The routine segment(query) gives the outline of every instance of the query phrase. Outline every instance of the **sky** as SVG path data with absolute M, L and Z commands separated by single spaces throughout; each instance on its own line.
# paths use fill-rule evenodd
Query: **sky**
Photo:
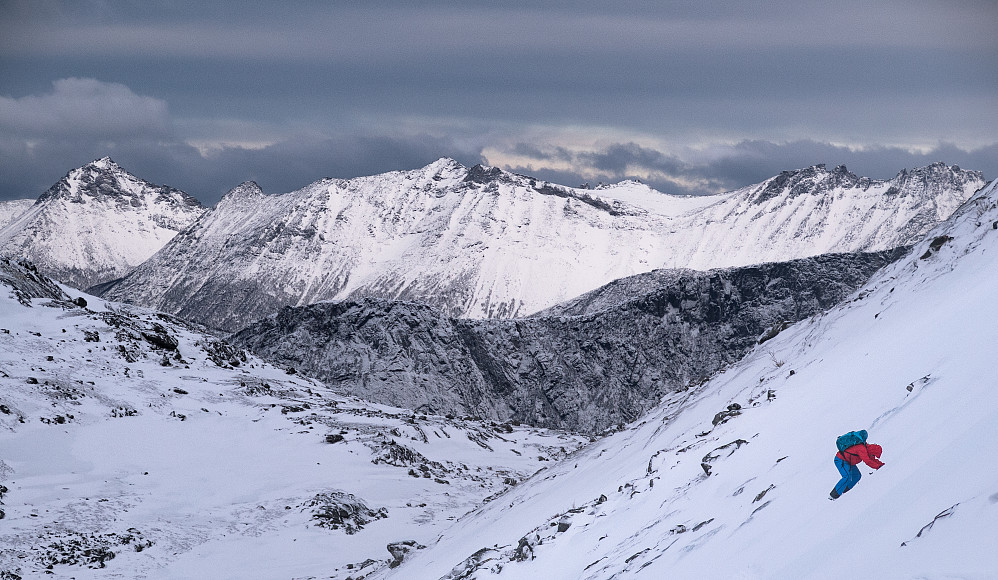
M 483 163 L 567 185 L 637 178 L 668 194 L 708 194 L 753 184 L 782 171 L 821 163 L 845 166 L 859 175 L 887 179 L 903 169 L 940 161 L 982 171 L 987 179 L 998 177 L 998 7 L 996 0 L 700 1 L 571 2 L 424 1 L 226 2 L 134 0 L 0 0 L 0 199 L 35 198 L 73 168 L 107 155 L 140 178 L 182 189 L 209 205 L 242 181 L 255 179 L 268 194 L 292 191 L 323 177 L 345 178 L 420 167 L 446 155 L 468 165 Z

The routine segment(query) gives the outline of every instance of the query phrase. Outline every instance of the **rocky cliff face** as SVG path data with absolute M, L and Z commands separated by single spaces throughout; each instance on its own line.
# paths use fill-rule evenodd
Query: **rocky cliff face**
M 346 180 L 326 179 L 285 195 L 265 195 L 253 182 L 238 186 L 190 230 L 175 238 L 162 251 L 103 293 L 106 298 L 149 306 L 223 330 L 234 331 L 281 308 L 332 300 L 374 298 L 427 303 L 450 316 L 465 318 L 520 318 L 594 289 L 613 280 L 661 268 L 694 268 L 699 270 L 785 260 L 825 253 L 884 250 L 916 241 L 929 226 L 946 217 L 982 184 L 981 174 L 939 164 L 906 173 L 888 182 L 856 177 L 843 167 L 828 172 L 822 165 L 786 173 L 749 188 L 721 195 L 698 198 L 668 196 L 633 182 L 587 190 L 563 187 L 490 167 L 465 167 L 446 158 L 421 169 Z
M 597 433 L 635 419 L 658 402 L 663 395 L 701 381 L 737 359 L 785 325 L 834 306 L 863 284 L 875 271 L 903 254 L 903 249 L 879 253 L 827 255 L 781 263 L 708 271 L 658 271 L 625 279 L 536 317 L 511 320 L 472 320 L 451 318 L 425 305 L 372 299 L 283 308 L 279 313 L 233 335 L 232 341 L 279 364 L 315 375 L 335 388 L 370 400 L 430 412 L 468 415 Z
M 86 288 L 120 277 L 151 256 L 180 231 L 192 224 L 205 210 L 196 199 L 172 187 L 155 185 L 132 175 L 108 158 L 102 158 L 70 172 L 39 197 L 35 203 L 0 229 L 0 253 L 31 261 L 46 275 L 78 288 Z

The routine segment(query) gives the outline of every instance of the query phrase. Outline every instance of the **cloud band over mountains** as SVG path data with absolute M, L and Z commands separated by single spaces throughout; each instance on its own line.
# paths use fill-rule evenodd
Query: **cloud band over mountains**
M 6 3 L 0 31 L 0 199 L 35 197 L 70 169 L 106 154 L 144 178 L 182 188 L 210 204 L 236 183 L 253 178 L 271 193 L 293 190 L 323 176 L 346 177 L 418 167 L 446 155 L 468 164 L 483 162 L 567 184 L 637 178 L 670 193 L 706 193 L 741 187 L 785 170 L 819 163 L 844 164 L 858 174 L 885 179 L 901 169 L 942 160 L 998 176 L 998 37 L 992 32 L 998 5 L 986 0 L 850 2 L 744 2 L 721 9 L 697 2 L 553 3 L 422 2 L 415 6 L 376 1 L 357 5 L 305 1 L 292 10 L 266 3 L 14 1 Z

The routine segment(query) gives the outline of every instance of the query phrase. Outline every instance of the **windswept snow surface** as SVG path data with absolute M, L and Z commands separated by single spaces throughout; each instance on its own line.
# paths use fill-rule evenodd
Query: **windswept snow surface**
M 268 365 L 170 317 L 85 296 L 87 310 L 73 305 L 46 284 L 36 284 L 18 300 L 9 292 L 0 266 L 0 578 L 348 578 L 389 565 L 388 543 L 411 540 L 428 545 L 449 522 L 579 446 L 583 439 L 550 431 L 422 415 L 336 395 L 319 383 Z M 14 278 L 38 280 L 34 271 L 14 265 Z
M 206 211 L 193 197 L 173 188 L 153 184 L 132 175 L 106 157 L 73 170 L 39 197 L 35 203 L 5 224 L 0 219 L 0 254 L 30 260 L 49 276 L 78 288 L 86 288 L 120 277 L 150 257 L 179 232 L 189 226 Z
M 26 211 L 34 204 L 35 200 L 29 199 L 23 199 L 19 200 L 0 201 L 0 229 L 7 225 Z
M 883 270 L 846 304 L 789 328 L 707 383 L 673 395 L 645 419 L 545 470 L 448 529 L 437 543 L 395 571 L 393 577 L 411 579 L 463 578 L 584 579 L 633 578 L 998 578 L 998 473 L 992 464 L 998 455 L 997 371 L 990 351 L 998 342 L 998 325 L 991 313 L 998 297 L 998 192 L 994 182 L 920 243 L 909 257 Z M 854 429 L 868 429 L 871 441 L 883 445 L 885 466 L 875 473 L 862 464 L 859 485 L 834 502 L 827 496 L 839 477 L 833 463 L 835 436 Z
M 696 198 L 665 195 L 633 181 L 591 190 L 566 188 L 488 167 L 467 168 L 448 158 L 418 170 L 344 180 L 326 179 L 284 195 L 265 195 L 255 183 L 245 183 L 232 190 L 212 211 L 104 294 L 108 298 L 152 307 L 226 331 L 235 331 L 284 307 L 366 297 L 427 303 L 451 316 L 469 318 L 512 318 L 531 314 L 615 280 L 659 268 L 709 269 L 781 261 L 827 253 L 885 250 L 912 243 L 985 184 L 980 173 L 938 163 L 883 181 L 857 177 L 841 166 L 829 172 L 823 165 L 787 172 L 755 186 L 724 195 Z

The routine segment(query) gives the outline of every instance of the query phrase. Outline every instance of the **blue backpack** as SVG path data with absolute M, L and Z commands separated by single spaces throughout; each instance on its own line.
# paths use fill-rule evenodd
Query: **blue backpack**
M 866 443 L 868 434 L 866 430 L 861 430 L 859 431 L 852 431 L 838 437 L 836 441 L 836 445 L 839 451 L 843 451 L 852 446 Z

